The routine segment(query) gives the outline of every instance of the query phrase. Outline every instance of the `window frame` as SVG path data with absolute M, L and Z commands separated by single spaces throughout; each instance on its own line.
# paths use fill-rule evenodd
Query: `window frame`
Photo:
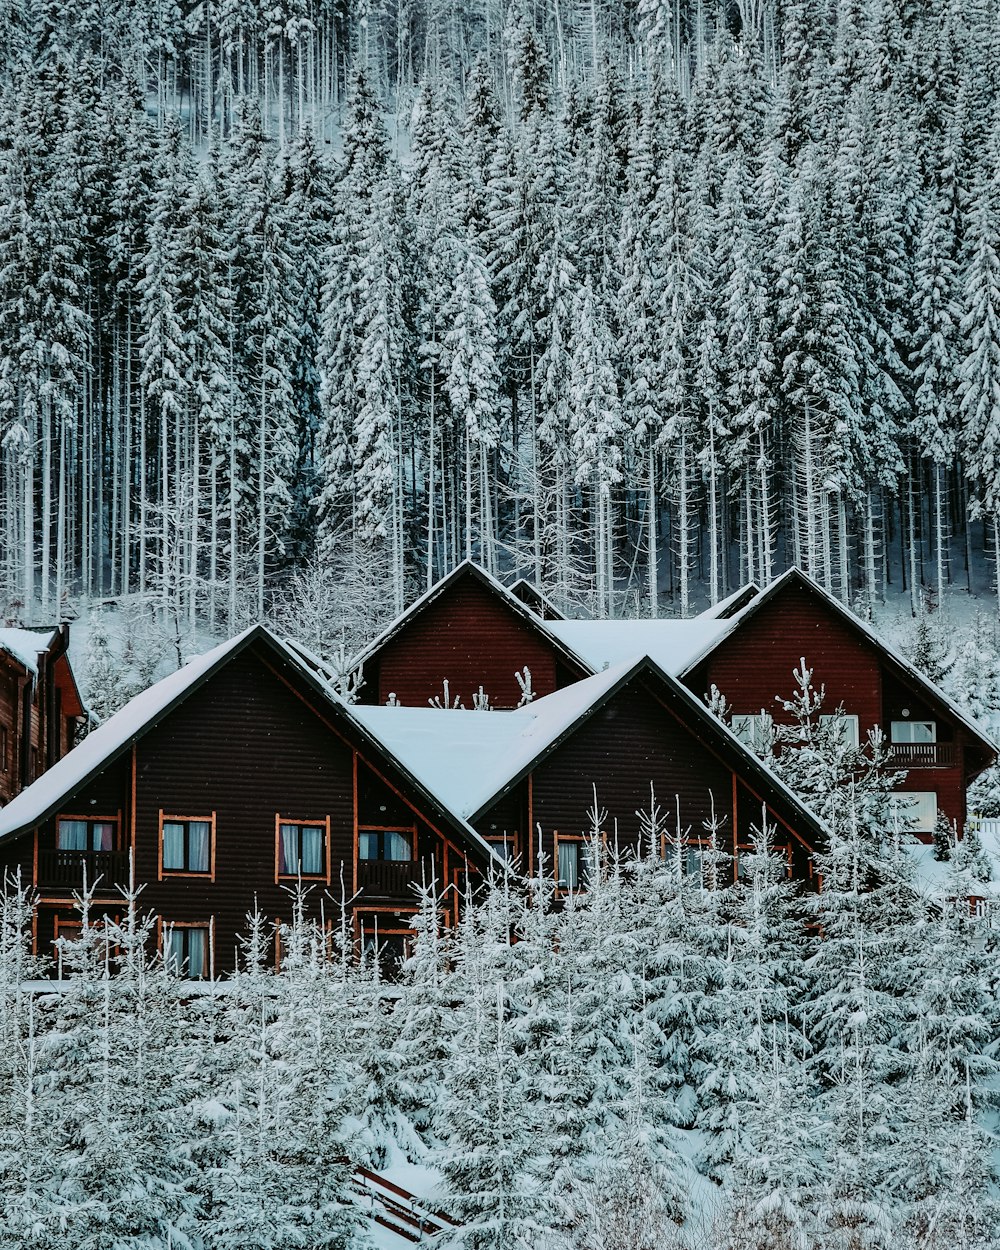
M 356 861 L 359 865 L 363 863 L 409 863 L 416 862 L 418 858 L 417 833 L 417 826 L 415 822 L 412 826 L 405 826 L 400 824 L 386 825 L 358 824 L 357 829 L 357 835 L 355 847 L 355 853 Z M 405 834 L 409 836 L 411 852 L 407 859 L 385 859 L 383 855 L 373 858 L 362 857 L 360 851 L 362 834 L 373 834 L 378 834 L 380 850 L 384 850 L 384 834 L 389 833 Z
M 940 810 L 937 791 L 932 790 L 897 790 L 892 792 L 890 799 L 896 818 L 905 818 L 909 827 L 900 831 L 918 836 L 923 835 L 932 835 L 935 829 L 938 816 Z M 919 800 L 926 796 L 932 798 L 934 802 L 933 818 L 929 826 L 911 825 L 914 809 L 911 807 L 903 808 L 897 807 L 896 800 L 902 798 L 913 798 Z
M 593 841 L 592 835 L 576 834 L 562 834 L 557 829 L 553 833 L 553 878 L 557 897 L 574 893 L 586 893 L 589 888 L 589 874 L 593 872 L 595 864 L 585 865 L 578 849 L 577 858 L 577 873 L 578 883 L 574 886 L 565 886 L 560 884 L 562 879 L 559 870 L 559 849 L 560 843 L 574 844 L 580 847 Z M 605 848 L 607 844 L 607 831 L 600 831 L 600 848 Z M 599 862 L 595 867 L 600 868 Z
M 214 981 L 215 925 L 215 918 L 213 914 L 207 921 L 165 921 L 161 917 L 158 921 L 158 950 L 167 970 L 179 980 L 204 981 Z M 167 965 L 166 940 L 169 933 L 176 932 L 185 932 L 192 930 L 204 930 L 206 934 L 204 975 L 195 977 L 173 970 Z M 193 874 L 200 876 L 205 874 Z
M 359 960 L 365 954 L 366 922 L 377 922 L 384 916 L 389 922 L 387 926 L 377 923 L 377 937 L 379 941 L 384 937 L 402 937 L 404 949 L 403 960 L 409 958 L 412 953 L 416 933 L 404 919 L 408 921 L 418 914 L 416 909 L 390 907 L 376 908 L 360 908 L 354 915 L 354 925 L 355 939 Z
M 914 745 L 931 746 L 937 744 L 937 722 L 932 720 L 926 720 L 919 718 L 890 720 L 890 745 Z M 911 728 L 917 724 L 929 726 L 931 731 L 931 737 L 927 739 L 916 740 L 912 737 L 906 738 L 896 738 L 896 726 Z
M 506 854 L 500 857 L 509 866 L 518 858 L 519 850 L 519 837 L 517 833 L 505 834 L 486 834 L 482 835 L 484 841 L 493 848 L 500 847 L 508 848 Z
M 765 723 L 773 727 L 775 719 L 762 709 L 752 713 L 731 713 L 728 727 L 733 734 L 747 750 L 755 753 L 763 748 L 763 734 Z M 740 729 L 753 726 L 755 731 L 745 738 Z
M 324 881 L 328 886 L 331 882 L 331 861 L 332 857 L 331 836 L 331 820 L 329 815 L 318 819 L 301 819 L 284 816 L 279 812 L 275 816 L 275 883 L 282 881 L 295 881 L 301 878 L 304 881 Z M 301 858 L 301 828 L 320 828 L 324 830 L 323 841 L 324 867 L 320 874 L 281 872 L 282 856 L 281 829 L 282 825 L 298 827 L 300 831 L 299 840 L 299 849 Z
M 121 812 L 117 813 L 113 816 L 68 813 L 58 812 L 55 817 L 55 851 L 64 851 L 68 853 L 95 854 L 110 854 L 119 851 L 119 832 L 121 828 Z M 59 846 L 60 823 L 72 821 L 87 824 L 87 837 L 88 845 L 80 851 L 75 848 L 63 848 Z M 112 839 L 112 846 L 110 851 L 96 850 L 90 845 L 91 825 L 111 824 L 113 830 Z
M 214 882 L 216 874 L 216 813 L 214 809 L 208 817 L 204 813 L 186 815 L 166 812 L 159 808 L 158 841 L 158 880 L 178 878 L 187 878 Z M 188 824 L 193 823 L 207 823 L 209 827 L 209 867 L 207 871 L 184 869 L 168 869 L 164 867 L 163 853 L 164 847 L 164 823 Z
M 821 727 L 826 727 L 832 722 L 840 721 L 846 725 L 850 725 L 853 733 L 845 737 L 845 744 L 854 749 L 860 749 L 860 719 L 858 714 L 840 713 L 820 713 L 819 722 Z

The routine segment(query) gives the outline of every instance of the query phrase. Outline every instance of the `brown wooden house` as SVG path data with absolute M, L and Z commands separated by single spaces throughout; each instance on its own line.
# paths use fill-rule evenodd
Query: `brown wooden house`
M 54 938 L 79 923 L 73 897 L 86 879 L 98 883 L 97 904 L 112 910 L 120 900 L 118 885 L 129 880 L 131 862 L 136 882 L 143 883 L 142 906 L 161 917 L 170 951 L 197 976 L 233 967 L 237 938 L 255 904 L 271 920 L 289 917 L 289 887 L 301 876 L 332 916 L 338 899 L 347 899 L 358 940 L 400 940 L 416 907 L 413 885 L 435 872 L 442 886 L 459 886 L 468 867 L 481 868 L 492 853 L 471 827 L 450 813 L 391 757 L 295 653 L 261 626 L 195 660 L 134 699 L 0 812 L 0 866 L 34 885 L 39 897 L 35 948 L 47 953 Z M 457 908 L 457 891 L 446 895 L 449 907 Z
M 86 721 L 86 713 L 68 656 L 69 625 L 46 629 L 0 628 L 0 804 L 7 803 L 71 749 Z
M 621 850 L 638 846 L 642 822 L 638 813 L 651 811 L 654 800 L 661 810 L 659 853 L 678 841 L 686 846 L 689 871 L 696 871 L 710 839 L 709 823 L 716 823 L 718 848 L 736 859 L 750 844 L 753 827 L 766 820 L 788 858 L 790 874 L 807 881 L 812 875 L 811 853 L 826 837 L 822 826 L 772 773 L 683 686 L 646 657 L 611 668 L 515 711 L 493 714 L 471 711 L 381 707 L 355 708 L 355 715 L 446 806 L 467 821 L 505 859 L 518 858 L 522 872 L 550 874 L 563 889 L 585 886 L 586 837 L 595 794 L 603 839 L 616 839 Z
M 790 698 L 794 685 L 793 672 L 804 659 L 813 672 L 813 684 L 825 687 L 825 713 L 844 708 L 848 730 L 854 740 L 863 743 L 871 729 L 881 728 L 890 746 L 890 765 L 905 773 L 901 791 L 909 796 L 905 817 L 921 838 L 929 841 L 939 812 L 963 829 L 966 818 L 966 792 L 970 783 L 997 758 L 995 746 L 955 703 L 884 642 L 867 625 L 802 572 L 794 568 L 781 576 L 730 619 L 726 630 L 708 640 L 701 654 L 692 658 L 681 668 L 682 681 L 700 697 L 716 686 L 732 707 L 737 728 L 751 741 L 762 713 L 780 721 L 784 717 L 777 697 Z
M 542 617 L 477 565 L 466 560 L 419 599 L 352 661 L 352 668 L 362 669 L 364 682 L 359 694 L 361 703 L 383 705 L 392 700 L 404 706 L 426 706 L 435 699 L 443 702 L 444 682 L 448 682 L 449 700 L 471 708 L 481 687 L 495 709 L 511 709 L 520 703 L 522 690 L 514 674 L 529 669 L 533 692 L 541 697 L 589 675 L 588 665 L 546 630 Z

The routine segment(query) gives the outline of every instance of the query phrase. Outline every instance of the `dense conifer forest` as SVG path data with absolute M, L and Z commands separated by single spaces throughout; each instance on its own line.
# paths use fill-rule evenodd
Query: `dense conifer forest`
M 1000 286 L 997 110 L 1000 28 L 994 0 L 704 0 L 273 0 L 7 2 L 0 70 L 0 594 L 9 617 L 50 618 L 82 602 L 133 595 L 170 613 L 178 631 L 229 632 L 331 576 L 359 585 L 366 610 L 392 612 L 468 554 L 499 571 L 519 570 L 587 611 L 686 613 L 750 578 L 763 582 L 794 560 L 855 606 L 906 590 L 915 610 L 953 585 L 990 594 L 1000 500 Z

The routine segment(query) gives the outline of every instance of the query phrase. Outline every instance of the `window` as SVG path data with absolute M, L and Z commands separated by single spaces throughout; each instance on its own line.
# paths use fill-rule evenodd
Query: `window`
M 821 714 L 819 718 L 822 727 L 833 727 L 840 726 L 844 741 L 847 746 L 856 748 L 860 745 L 859 724 L 859 719 L 858 715 L 834 714 Z
M 214 876 L 214 813 L 209 817 L 190 817 L 164 816 L 161 812 L 161 874 L 181 873 Z
M 401 862 L 413 860 L 414 831 L 410 829 L 359 829 L 358 842 L 358 858 L 363 861 L 378 861 Z
M 81 852 L 102 851 L 113 851 L 115 842 L 116 821 L 104 819 L 76 818 L 60 818 L 57 823 L 57 848 L 61 851 L 77 851 Z
M 168 971 L 179 977 L 198 980 L 207 978 L 210 970 L 210 924 L 172 924 L 164 927 L 163 958 Z
M 485 840 L 497 856 L 506 863 L 511 863 L 516 856 L 516 835 L 506 833 L 502 835 L 486 835 Z
M 772 718 L 762 711 L 756 714 L 732 716 L 730 728 L 733 733 L 746 746 L 752 750 L 758 751 L 763 750 L 770 746 L 773 734 L 773 725 Z
M 892 807 L 900 828 L 919 833 L 934 833 L 937 817 L 937 795 L 933 792 L 909 792 L 899 791 L 893 797 Z
M 907 720 L 891 721 L 891 743 L 906 744 L 932 744 L 936 742 L 936 723 L 928 721 Z
M 592 840 L 580 837 L 562 836 L 556 834 L 556 884 L 559 889 L 568 890 L 584 890 L 588 888 L 589 881 L 594 868 L 594 845 Z
M 326 877 L 326 862 L 327 826 L 325 822 L 287 823 L 278 819 L 278 876 Z
M 386 913 L 380 914 L 371 913 L 359 915 L 359 934 L 361 955 L 365 962 L 377 961 L 381 974 L 390 978 L 396 976 L 405 961 L 412 954 L 413 933 L 407 924 L 409 913 Z

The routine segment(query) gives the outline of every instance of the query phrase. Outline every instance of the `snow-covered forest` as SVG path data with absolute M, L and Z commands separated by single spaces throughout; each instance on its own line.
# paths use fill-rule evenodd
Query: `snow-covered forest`
M 387 1171 L 458 1222 L 433 1244 L 456 1250 L 992 1250 L 1000 1230 L 994 1154 L 998 963 L 997 932 L 964 901 L 982 891 L 983 860 L 974 839 L 939 838 L 932 873 L 913 864 L 904 836 L 886 838 L 887 776 L 833 724 L 818 733 L 805 714 L 783 729 L 777 766 L 809 795 L 832 825 L 821 894 L 797 889 L 763 819 L 733 884 L 723 827 L 705 827 L 696 853 L 663 796 L 649 794 L 641 854 L 617 854 L 596 794 L 581 794 L 581 830 L 593 829 L 586 891 L 554 901 L 552 873 L 540 862 L 527 890 L 499 877 L 466 901 L 457 931 L 441 923 L 450 899 L 422 890 L 409 957 L 393 983 L 370 954 L 357 963 L 350 921 L 338 900 L 309 887 L 289 890 L 288 921 L 275 932 L 258 916 L 249 917 L 239 973 L 218 984 L 178 980 L 154 953 L 156 925 L 137 891 L 125 890 L 113 924 L 82 898 L 82 929 L 59 939 L 62 992 L 26 984 L 43 970 L 31 955 L 31 898 L 8 880 L 0 908 L 0 1247 L 51 1250 L 96 1246 L 238 1250 L 369 1246 L 370 1224 L 350 1185 L 356 1164 Z
M 1000 26 L 994 1 L 828 0 L 537 0 L 194 2 L 9 0 L 3 7 L 0 176 L 0 593 L 9 614 L 50 618 L 80 600 L 136 595 L 162 603 L 183 625 L 225 633 L 261 616 L 315 567 L 363 570 L 391 611 L 470 553 L 491 569 L 517 569 L 595 612 L 681 611 L 796 561 L 849 602 L 879 600 L 887 586 L 940 598 L 949 583 L 989 593 L 1000 499 L 1000 291 L 997 102 Z

